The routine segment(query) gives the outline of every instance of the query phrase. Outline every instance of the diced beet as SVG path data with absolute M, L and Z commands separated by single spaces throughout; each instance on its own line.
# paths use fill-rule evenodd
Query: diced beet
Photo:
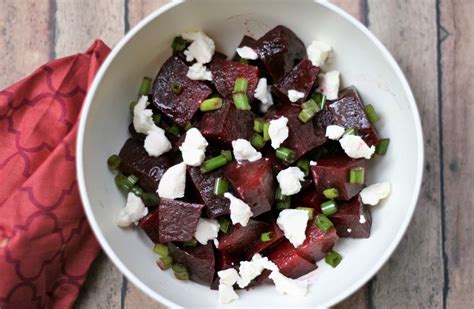
M 153 242 L 155 243 L 159 243 L 159 212 L 160 211 L 156 210 L 150 213 L 139 221 L 139 225 Z
M 144 148 L 143 142 L 131 138 L 126 141 L 119 154 L 121 161 L 120 169 L 123 174 L 128 175 L 133 174 L 139 178 L 138 185 L 144 190 L 148 192 L 154 192 L 157 190 L 160 179 L 166 170 L 174 164 L 171 153 L 164 154 L 158 157 L 150 157 Z
M 269 145 L 267 145 L 261 152 L 264 157 L 268 158 L 271 162 L 272 169 L 274 174 L 277 175 L 281 170 L 286 169 L 289 165 L 289 164 L 276 157 L 275 150 Z
M 358 159 L 354 160 L 343 154 L 334 155 L 327 156 L 317 161 L 317 166 L 311 166 L 313 178 L 317 192 L 321 194 L 326 189 L 331 188 L 335 188 L 339 191 L 339 195 L 338 199 L 343 200 L 348 200 L 359 193 L 359 192 L 363 187 L 363 185 L 349 183 L 350 169 L 357 167 L 366 167 L 368 161 L 364 159 Z
M 229 200 L 223 197 L 215 195 L 213 191 L 214 191 L 215 180 L 223 175 L 221 169 L 208 173 L 204 174 L 203 175 L 198 167 L 191 167 L 188 169 L 188 173 L 193 184 L 200 196 L 205 205 L 205 209 L 207 214 L 210 218 L 214 218 L 220 216 L 225 215 L 230 213 Z
M 206 139 L 218 144 L 231 147 L 231 141 L 241 138 L 248 140 L 250 139 L 253 133 L 253 126 L 254 114 L 250 111 L 236 109 L 235 106 L 231 100 L 225 100 L 221 109 L 214 111 L 205 113 L 197 125 L 203 135 Z
M 233 161 L 225 166 L 224 171 L 224 175 L 237 193 L 238 197 L 247 203 L 251 207 L 254 217 L 271 210 L 272 205 L 274 201 L 274 196 L 276 187 L 276 183 L 272 173 L 271 160 L 264 158 L 253 162 L 236 163 L 238 161 Z
M 218 271 L 227 269 L 231 268 L 235 268 L 238 269 L 240 261 L 237 257 L 236 255 L 231 254 L 217 250 L 218 251 L 215 251 L 216 260 L 216 264 L 215 268 L 216 272 L 216 275 L 210 289 L 216 290 L 218 289 L 219 281 L 220 280 L 217 274 Z
M 295 196 L 294 200 L 296 204 L 301 204 L 305 207 L 307 207 L 314 208 L 318 213 L 322 212 L 320 210 L 320 204 L 327 200 L 322 194 L 317 191 L 313 188 L 309 188 Z
M 308 260 L 316 262 L 325 257 L 328 252 L 330 252 L 339 238 L 336 232 L 336 228 L 333 228 L 326 234 L 323 232 L 311 221 L 306 230 L 306 238 L 303 244 L 297 248 L 298 254 Z
M 174 200 L 161 198 L 159 209 L 160 214 L 159 231 L 159 238 L 161 243 L 164 243 L 172 241 L 188 241 L 193 239 L 199 219 L 201 215 L 201 211 L 204 205 L 200 204 L 195 204 Z
M 288 90 L 296 90 L 300 92 L 304 93 L 304 98 L 298 100 L 295 104 L 300 104 L 306 101 L 311 91 L 321 69 L 312 65 L 311 61 L 307 59 L 303 59 L 277 84 L 275 84 L 272 88 L 273 93 L 283 102 L 290 104 L 292 103 L 288 97 Z
M 226 253 L 233 254 L 240 256 L 247 257 L 252 254 L 255 245 L 260 239 L 262 233 L 268 231 L 269 227 L 267 223 L 262 222 L 250 219 L 245 227 L 238 224 L 234 225 L 231 231 L 226 234 L 225 233 L 221 233 L 218 239 L 219 243 L 219 247 L 218 250 Z
M 129 126 L 129 132 L 131 136 L 135 139 L 143 142 L 145 140 L 146 136 L 146 135 L 142 133 L 138 133 L 135 129 L 133 124 L 132 122 Z
M 259 240 L 256 244 L 254 249 L 254 253 L 252 255 L 256 253 L 260 253 L 276 245 L 284 239 L 284 237 L 283 233 L 274 220 L 273 222 L 271 222 L 269 230 L 265 232 L 271 232 L 272 234 L 272 239 L 269 241 L 263 241 Z
M 190 275 L 190 280 L 210 286 L 213 282 L 215 271 L 215 260 L 214 251 L 211 243 L 204 245 L 197 244 L 197 246 L 181 247 L 170 242 L 168 245 L 169 249 L 169 253 L 175 262 L 177 262 L 186 266 Z
M 306 56 L 306 49 L 302 41 L 289 29 L 283 26 L 279 25 L 268 32 L 257 41 L 257 52 L 261 60 L 274 81 L 279 81 L 289 72 L 290 72 L 295 65 L 297 63 Z
M 281 273 L 286 276 L 294 279 L 304 275 L 312 271 L 317 268 L 316 264 L 309 261 L 304 258 L 298 254 L 298 252 L 290 242 L 286 240 L 284 241 L 272 249 L 270 251 L 267 255 L 268 259 L 275 263 L 278 267 Z
M 358 93 L 356 88 L 352 86 L 344 89 L 339 93 L 339 97 L 337 100 L 330 102 L 327 106 L 327 110 L 316 118 L 322 128 L 323 127 L 332 124 L 341 126 L 345 128 L 356 128 L 359 134 L 369 146 L 376 145 L 379 141 L 379 137 L 377 132 L 368 119 L 364 111 L 365 107 Z
M 365 207 L 361 201 L 359 195 L 346 202 L 342 202 L 338 203 L 338 212 L 332 215 L 330 219 L 334 224 L 337 230 L 338 237 L 361 238 L 368 238 L 370 235 L 372 219 L 369 207 Z
M 227 99 L 232 99 L 232 95 L 236 79 L 239 78 L 246 78 L 248 81 L 247 95 L 250 103 L 254 98 L 255 87 L 257 86 L 260 74 L 258 67 L 239 62 L 216 58 L 211 62 L 209 66 L 213 76 L 213 82 L 217 90 L 221 96 Z
M 298 116 L 301 110 L 301 107 L 297 105 L 287 104 L 282 104 L 270 110 L 267 115 L 267 119 L 276 119 L 284 115 L 288 120 L 289 135 L 282 145 L 296 151 L 298 158 L 302 156 L 316 147 L 325 143 L 326 139 L 324 130 L 318 127 L 311 121 L 305 124 L 298 119 Z
M 247 35 L 244 35 L 239 45 L 237 46 L 240 48 L 246 46 L 251 48 L 255 50 L 256 52 L 256 48 L 257 40 Z M 231 60 L 238 61 L 240 60 L 240 57 L 236 52 Z M 252 62 L 252 60 L 249 61 Z
M 186 77 L 188 70 L 188 66 L 178 57 L 170 57 L 163 65 L 154 82 L 153 89 L 153 104 L 160 110 L 169 117 L 177 124 L 184 128 L 199 108 L 201 102 L 209 96 L 212 92 L 205 82 L 197 80 L 192 80 Z M 173 93 L 171 89 L 173 82 L 179 83 L 182 87 L 182 92 L 178 94 Z

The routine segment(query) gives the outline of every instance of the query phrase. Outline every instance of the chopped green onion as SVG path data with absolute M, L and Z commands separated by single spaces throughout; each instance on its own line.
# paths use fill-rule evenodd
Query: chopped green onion
M 108 167 L 113 171 L 119 170 L 118 169 L 121 163 L 121 160 L 119 156 L 114 154 L 109 157 L 107 161 Z
M 251 108 L 250 104 L 249 103 L 248 98 L 246 93 L 234 93 L 233 96 L 233 101 L 237 109 L 242 110 L 250 110 Z
M 156 125 L 158 126 L 161 120 L 161 116 L 162 117 L 160 113 L 155 113 L 157 114 L 153 114 L 152 118 L 155 124 Z
M 332 222 L 323 214 L 321 214 L 316 217 L 315 222 L 316 226 L 322 231 L 326 234 L 328 233 L 330 229 L 334 226 Z
M 375 149 L 375 153 L 378 155 L 384 155 L 386 154 L 390 143 L 390 139 L 386 138 L 387 139 L 380 139 L 379 143 L 376 145 Z
M 232 152 L 229 150 L 223 150 L 222 152 L 221 150 L 221 155 L 225 157 L 229 162 L 232 161 Z
M 362 185 L 365 183 L 365 169 L 362 167 L 355 167 L 350 170 L 349 183 L 353 184 L 357 184 Z
M 326 104 L 326 96 L 320 93 L 316 93 L 312 95 L 312 99 L 315 101 L 318 106 L 320 110 L 323 110 Z
M 115 182 L 118 187 L 125 192 L 128 192 L 132 190 L 133 186 L 137 183 L 138 179 L 135 175 L 125 176 L 121 174 L 118 174 L 115 178 Z
M 280 186 L 278 186 L 275 193 L 275 199 L 278 201 L 283 201 L 289 198 L 287 197 L 289 196 L 286 196 L 281 193 L 281 189 Z
M 338 253 L 335 251 L 331 251 L 325 258 L 325 262 L 334 268 L 338 266 L 338 265 L 342 260 L 342 256 Z
M 315 115 L 315 113 L 314 113 L 309 110 L 304 109 L 298 114 L 298 118 L 301 122 L 306 123 L 312 119 Z
M 262 136 L 256 133 L 254 133 L 252 137 L 250 143 L 251 141 L 252 146 L 256 148 L 258 150 L 262 149 L 265 145 L 265 142 Z
M 324 202 L 320 205 L 322 213 L 327 216 L 329 216 L 336 213 L 338 209 L 337 210 L 337 205 L 335 201 L 333 200 L 329 200 L 325 202 Z
M 294 150 L 281 146 L 283 147 L 279 147 L 276 151 L 276 157 L 288 163 L 293 163 L 296 158 L 296 153 Z
M 171 266 L 172 268 L 173 260 L 171 256 L 167 256 L 165 257 L 160 257 L 160 258 L 157 262 L 157 264 L 162 271 L 169 269 Z
M 191 239 L 193 240 L 185 241 L 183 243 L 184 246 L 193 247 L 197 246 L 197 240 L 195 239 Z
M 138 185 L 134 185 L 131 190 L 131 192 L 135 194 L 136 196 L 140 197 L 142 196 L 144 192 L 142 188 L 141 189 Z
M 224 193 L 228 192 L 229 187 L 229 183 L 226 179 L 222 177 L 218 177 L 215 181 L 214 188 L 214 194 L 218 196 L 223 196 L 224 194 Z
M 173 125 L 167 128 L 166 131 L 169 133 L 178 137 L 180 136 L 180 130 L 178 126 L 174 124 Z
M 298 118 L 304 123 L 306 123 L 311 119 L 321 110 L 318 104 L 312 99 L 310 99 L 302 104 L 302 111 L 299 113 Z
M 233 93 L 235 94 L 238 93 L 244 93 L 247 91 L 248 85 L 248 79 L 244 78 L 237 78 L 235 82 Z
M 308 176 L 310 171 L 310 161 L 307 159 L 301 159 L 297 162 L 297 166 L 304 172 L 305 176 Z
M 314 209 L 309 207 L 296 207 L 295 209 L 307 211 L 308 213 L 308 220 L 312 220 L 314 217 Z
M 137 103 L 137 101 L 134 101 L 130 102 L 130 103 L 129 107 L 131 115 L 133 116 L 134 112 L 134 109 Z
M 327 198 L 330 199 L 334 199 L 338 197 L 339 195 L 339 193 L 337 189 L 335 188 L 328 188 L 323 191 L 323 195 Z
M 152 79 L 148 77 L 144 77 L 141 83 L 138 94 L 139 96 L 148 95 L 150 91 L 151 87 Z
M 193 127 L 191 123 L 189 122 L 187 122 L 184 128 L 184 131 L 187 131 Z
M 219 109 L 222 107 L 223 99 L 219 97 L 214 97 L 205 100 L 201 102 L 200 106 L 200 110 L 203 112 L 211 111 Z
M 230 228 L 232 225 L 231 220 L 229 218 L 225 217 L 221 217 L 217 219 L 220 226 L 220 231 L 222 231 L 224 233 L 228 233 Z
M 370 104 L 365 106 L 365 112 L 367 116 L 367 117 L 371 124 L 375 124 L 379 119 L 379 118 L 373 106 L 373 105 Z
M 276 202 L 276 206 L 277 210 L 282 210 L 287 209 L 291 207 L 291 199 L 292 198 L 288 197 L 284 200 L 280 200 Z
M 352 135 L 356 135 L 357 133 L 357 129 L 353 128 L 349 128 L 347 129 L 346 129 L 343 135 L 343 136 Z
M 187 269 L 184 265 L 177 263 L 172 266 L 172 269 L 174 273 L 176 279 L 181 280 L 189 280 L 189 273 Z
M 183 38 L 180 36 L 176 36 L 173 41 L 171 46 L 174 51 L 179 52 L 183 51 L 186 47 L 187 41 Z
M 271 232 L 266 232 L 261 234 L 261 241 L 263 242 L 267 242 L 272 240 L 273 238 L 273 233 Z
M 249 64 L 249 63 L 248 59 L 240 58 L 239 61 L 240 63 L 245 64 Z
M 319 112 L 321 110 L 319 106 L 313 99 L 309 99 L 309 100 L 301 104 L 303 110 L 309 110 L 314 112 L 315 113 Z
M 182 84 L 178 81 L 174 80 L 171 84 L 171 91 L 176 95 L 182 94 L 183 88 Z
M 141 197 L 143 202 L 144 202 L 145 206 L 150 207 L 154 207 L 158 206 L 160 202 L 160 198 L 158 194 L 155 192 L 144 192 Z
M 203 162 L 200 169 L 201 173 L 205 173 L 209 172 L 226 165 L 231 160 L 228 160 L 228 153 L 223 151 L 221 155 L 215 157 L 210 159 Z M 229 157 L 232 158 L 232 156 Z
M 163 257 L 164 257 L 168 256 L 169 252 L 168 251 L 168 246 L 164 244 L 159 243 L 154 245 L 153 252 Z
M 263 125 L 263 137 L 264 141 L 269 141 L 270 139 L 269 133 L 269 129 L 270 123 L 268 122 L 264 122 Z
M 260 119 L 256 118 L 255 120 L 254 118 L 254 123 L 253 130 L 258 133 L 262 133 L 263 132 L 263 128 L 264 122 Z

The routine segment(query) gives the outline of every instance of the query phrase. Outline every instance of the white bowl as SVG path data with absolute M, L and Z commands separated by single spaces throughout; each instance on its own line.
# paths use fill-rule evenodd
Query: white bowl
M 143 76 L 156 76 L 162 62 L 171 54 L 170 45 L 175 33 L 192 30 L 204 30 L 216 41 L 217 49 L 231 56 L 243 35 L 248 34 L 257 37 L 279 24 L 289 27 L 308 45 L 315 38 L 334 46 L 335 56 L 328 68 L 341 70 L 343 86 L 355 85 L 366 103 L 372 103 L 382 118 L 377 126 L 382 137 L 392 138 L 387 156 L 376 159 L 368 174 L 369 183 L 386 180 L 392 183 L 393 193 L 382 205 L 373 208 L 373 221 L 371 237 L 363 240 L 341 239 L 336 248 L 345 258 L 335 270 L 322 262 L 314 273 L 314 280 L 307 297 L 295 298 L 279 295 L 272 286 L 261 287 L 248 291 L 240 291 L 240 300 L 229 306 L 238 307 L 260 306 L 273 307 L 305 306 L 318 307 L 329 307 L 344 299 L 368 281 L 388 259 L 401 239 L 413 214 L 421 184 L 423 160 L 423 143 L 420 121 L 413 95 L 401 70 L 384 46 L 360 23 L 333 5 L 306 0 L 267 1 L 263 0 L 200 0 L 185 2 L 174 2 L 153 13 L 127 34 L 113 50 L 100 70 L 87 96 L 80 124 L 77 148 L 77 171 L 82 200 L 88 218 L 97 238 L 112 261 L 133 283 L 159 302 L 169 306 L 198 307 L 218 307 L 217 293 L 202 285 L 175 280 L 171 271 L 163 272 L 155 265 L 156 258 L 151 249 L 152 243 L 140 229 L 120 229 L 113 222 L 113 218 L 125 204 L 125 197 L 118 191 L 106 163 L 108 156 L 119 151 L 128 136 L 129 112 L 129 101 L 136 99 L 138 86 Z

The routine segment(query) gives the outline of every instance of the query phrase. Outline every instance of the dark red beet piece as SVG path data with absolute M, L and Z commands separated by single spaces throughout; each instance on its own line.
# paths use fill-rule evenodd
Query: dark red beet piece
M 286 240 L 284 241 L 271 250 L 267 255 L 268 259 L 275 263 L 278 267 L 281 273 L 286 276 L 294 279 L 306 274 L 312 271 L 317 268 L 316 264 L 309 261 L 304 258 L 298 254 L 298 252 L 290 242 Z
M 161 243 L 164 243 L 172 241 L 188 241 L 193 239 L 199 219 L 201 215 L 201 211 L 204 205 L 200 204 L 195 204 L 174 200 L 161 198 L 159 209 L 160 214 L 159 231 L 159 238 Z
M 212 92 L 205 82 L 196 80 L 192 80 L 186 77 L 188 66 L 178 57 L 170 57 L 162 66 L 155 80 L 153 87 L 153 104 L 160 110 L 169 117 L 177 124 L 184 128 L 199 108 L 201 102 L 209 96 Z M 173 93 L 171 89 L 173 82 L 178 82 L 182 87 L 182 92 L 178 94 Z
M 210 112 L 206 112 L 198 123 L 197 126 L 205 138 L 215 143 L 230 147 L 232 141 L 241 138 L 248 140 L 250 139 L 253 133 L 253 126 L 254 114 L 250 111 L 236 109 L 235 106 L 231 100 L 226 100 L 223 104 L 222 108 L 218 110 Z
M 221 96 L 228 99 L 232 99 L 232 95 L 236 79 L 240 77 L 248 79 L 247 95 L 250 103 L 254 98 L 254 94 L 260 75 L 258 67 L 234 61 L 224 60 L 226 59 L 215 58 L 210 64 L 209 66 L 213 76 L 213 82 L 217 90 Z
M 224 171 L 224 175 L 228 180 L 236 192 L 239 198 L 246 202 L 251 207 L 254 217 L 271 210 L 274 199 L 276 184 L 273 174 L 270 160 L 263 157 L 262 159 L 252 162 L 237 163 L 237 161 L 233 161 L 225 166 Z
M 295 205 L 313 208 L 315 209 L 317 213 L 321 213 L 320 208 L 321 203 L 322 203 L 327 200 L 323 195 L 315 190 L 313 186 L 295 196 L 293 199 L 295 203 Z
M 336 228 L 333 228 L 326 234 L 319 229 L 311 220 L 306 230 L 306 239 L 302 245 L 297 248 L 298 254 L 308 260 L 316 262 L 325 257 L 327 253 L 331 251 L 339 238 L 336 232 Z
M 317 161 L 317 165 L 311 167 L 313 178 L 317 192 L 321 194 L 326 189 L 331 188 L 335 188 L 339 191 L 339 195 L 338 199 L 343 200 L 348 200 L 359 193 L 359 192 L 363 187 L 363 185 L 353 184 L 349 183 L 350 169 L 357 167 L 366 167 L 368 161 L 364 159 L 357 159 L 355 160 L 350 158 L 344 154 L 336 154 L 327 156 Z
M 301 110 L 301 107 L 297 105 L 287 104 L 282 104 L 270 110 L 267 115 L 267 119 L 276 119 L 284 115 L 288 120 L 289 136 L 282 145 L 296 151 L 298 158 L 302 156 L 316 147 L 325 143 L 326 139 L 324 130 L 318 127 L 311 121 L 305 124 L 298 119 L 298 116 Z
M 169 253 L 173 260 L 186 266 L 190 275 L 190 280 L 210 286 L 213 282 L 215 271 L 215 260 L 214 251 L 211 243 L 204 245 L 199 244 L 194 247 L 181 247 L 172 243 L 168 243 Z
M 139 225 L 153 242 L 155 243 L 159 243 L 159 211 L 155 210 L 143 218 L 139 221 Z
M 288 90 L 296 90 L 305 94 L 304 98 L 298 100 L 295 104 L 300 104 L 306 101 L 311 91 L 320 71 L 319 67 L 316 67 L 312 65 L 311 61 L 307 59 L 303 59 L 277 84 L 275 84 L 272 88 L 273 93 L 283 102 L 290 104 L 292 103 L 288 97 Z
M 250 219 L 245 227 L 238 224 L 234 225 L 231 231 L 226 234 L 225 233 L 221 233 L 218 239 L 219 241 L 219 246 L 218 250 L 224 252 L 231 254 L 235 254 L 241 256 L 248 257 L 248 255 L 252 255 L 252 251 L 257 242 L 259 241 L 262 233 L 268 231 L 269 225 L 266 223 Z
M 229 207 L 230 203 L 228 199 L 214 194 L 214 189 L 215 181 L 217 178 L 222 176 L 222 170 L 220 169 L 210 173 L 202 174 L 199 167 L 191 167 L 188 169 L 188 173 L 193 184 L 200 196 L 205 205 L 205 209 L 207 214 L 210 218 L 214 218 L 220 216 L 225 215 L 230 213 L 230 209 Z
M 361 238 L 368 238 L 370 235 L 372 218 L 371 217 L 370 208 L 363 205 L 358 195 L 347 202 L 342 202 L 338 203 L 338 212 L 331 216 L 330 219 L 334 224 L 337 230 L 338 237 Z
M 218 271 L 227 269 L 231 268 L 235 268 L 238 269 L 240 261 L 235 255 L 220 251 L 216 250 L 218 251 L 215 251 L 216 261 L 216 265 L 215 267 L 216 271 L 216 275 L 214 280 L 211 286 L 211 289 L 216 290 L 218 289 L 219 281 L 220 280 L 217 274 Z
M 306 49 L 302 41 L 289 29 L 283 26 L 279 25 L 268 32 L 257 41 L 257 52 L 266 69 L 274 81 L 279 81 L 289 72 L 290 72 L 298 61 L 306 57 Z
M 121 161 L 120 169 L 123 174 L 128 175 L 133 174 L 139 178 L 138 185 L 144 190 L 148 192 L 156 192 L 160 180 L 165 171 L 174 164 L 171 153 L 164 154 L 158 157 L 153 157 L 149 156 L 144 148 L 143 143 L 139 141 L 131 138 L 126 141 L 119 154 Z
M 272 234 L 272 239 L 269 241 L 262 241 L 259 239 L 255 246 L 254 251 L 252 255 L 256 253 L 260 253 L 265 251 L 281 242 L 284 238 L 283 232 L 281 230 L 278 226 L 275 221 L 274 221 L 270 223 L 270 227 L 268 231 L 265 232 L 271 232 Z

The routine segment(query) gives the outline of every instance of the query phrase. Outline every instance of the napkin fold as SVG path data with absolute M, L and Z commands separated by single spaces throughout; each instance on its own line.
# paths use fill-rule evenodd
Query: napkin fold
M 49 62 L 21 81 L 0 92 L 0 308 L 70 308 L 74 304 L 92 262 L 98 254 L 100 248 L 89 226 L 82 208 L 76 178 L 75 159 L 76 139 L 79 116 L 86 93 L 98 69 L 111 50 L 101 41 L 97 39 L 86 52 Z

